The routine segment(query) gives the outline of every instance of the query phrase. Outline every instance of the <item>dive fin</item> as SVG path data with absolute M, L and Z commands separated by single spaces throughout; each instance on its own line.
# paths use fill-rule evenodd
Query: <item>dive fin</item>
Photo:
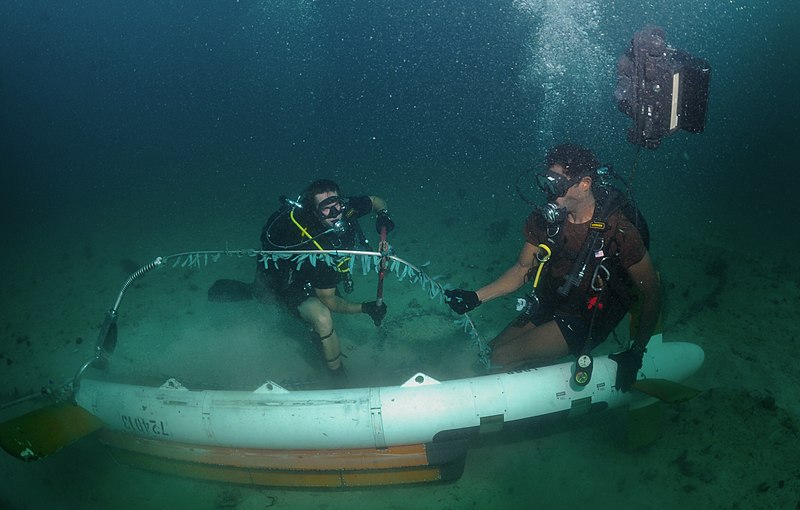
M 0 424 L 0 446 L 10 454 L 22 460 L 28 461 L 37 460 L 47 456 L 103 427 L 105 423 L 81 407 L 67 402 L 61 402 L 28 413 Z
M 633 384 L 632 388 L 669 404 L 673 404 L 687 401 L 699 395 L 701 391 L 675 382 L 664 379 L 640 379 Z
M 254 287 L 253 283 L 246 283 L 241 281 L 229 279 L 219 279 L 208 289 L 208 300 L 214 302 L 230 302 L 250 300 L 254 298 Z

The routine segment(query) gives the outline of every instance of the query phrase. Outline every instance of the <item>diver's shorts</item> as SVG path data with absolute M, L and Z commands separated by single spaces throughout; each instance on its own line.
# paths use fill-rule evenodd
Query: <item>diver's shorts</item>
M 587 345 L 587 338 L 590 334 L 591 321 L 580 316 L 558 313 L 543 313 L 533 314 L 529 321 L 538 326 L 554 320 L 567 343 L 570 354 L 580 357 Z M 596 317 L 588 347 L 593 349 L 604 342 L 624 316 L 618 313 L 613 316 L 603 314 Z
M 288 308 L 294 314 L 299 316 L 298 307 L 309 298 L 315 295 L 313 289 L 309 286 L 294 284 L 287 287 L 279 288 L 273 287 L 273 291 L 278 300 Z
M 296 282 L 287 283 L 283 277 L 283 275 L 276 271 L 265 271 L 261 268 L 257 268 L 256 271 L 254 287 L 254 294 L 256 298 L 261 300 L 275 298 L 293 314 L 299 317 L 299 312 L 297 307 L 307 299 L 315 294 L 310 285 L 305 285 L 304 282 Z

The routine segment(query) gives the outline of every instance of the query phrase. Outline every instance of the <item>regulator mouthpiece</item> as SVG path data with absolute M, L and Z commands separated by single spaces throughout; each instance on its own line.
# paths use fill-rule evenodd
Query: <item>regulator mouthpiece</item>
M 553 202 L 548 202 L 548 203 L 540 207 L 539 211 L 548 223 L 553 224 L 560 224 L 566 219 L 567 213 L 566 208 L 560 207 Z

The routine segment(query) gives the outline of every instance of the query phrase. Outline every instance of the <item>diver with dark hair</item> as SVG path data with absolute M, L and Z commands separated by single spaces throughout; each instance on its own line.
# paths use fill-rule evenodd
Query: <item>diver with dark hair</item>
M 632 343 L 627 350 L 610 356 L 618 362 L 616 387 L 626 392 L 635 381 L 647 344 L 656 328 L 661 302 L 658 278 L 647 248 L 648 234 L 642 218 L 621 192 L 605 183 L 604 174 L 608 169 L 601 166 L 591 151 L 575 144 L 562 144 L 549 149 L 546 158 L 546 170 L 537 176 L 538 185 L 547 196 L 548 204 L 530 213 L 523 230 L 526 240 L 516 262 L 497 279 L 476 291 L 458 289 L 445 291 L 448 304 L 458 314 L 469 312 L 484 302 L 515 292 L 528 282 L 533 282 L 533 292 L 518 301 L 519 317 L 490 342 L 492 368 L 505 371 L 547 365 L 570 353 L 576 357 L 575 384 L 585 385 L 591 377 L 591 350 L 605 340 L 629 310 L 637 294 L 642 304 Z
M 357 220 L 373 211 L 376 215 L 376 229 L 379 234 L 383 228 L 387 233 L 395 228 L 389 215 L 386 200 L 376 196 L 340 196 L 339 186 L 331 180 L 321 179 L 311 183 L 297 200 L 282 199 L 283 205 L 270 216 L 262 231 L 261 240 L 263 249 L 269 251 L 322 250 L 365 250 L 367 242 Z M 319 346 L 328 368 L 335 377 L 344 376 L 339 339 L 333 323 L 332 313 L 367 314 L 378 324 L 388 312 L 385 303 L 369 302 L 355 303 L 343 298 L 338 290 L 340 284 L 345 293 L 352 291 L 348 256 L 334 256 L 334 265 L 330 266 L 319 261 L 315 264 L 306 263 L 299 266 L 294 260 L 259 261 L 254 286 L 254 294 L 259 298 L 269 292 L 275 295 L 294 313 L 311 325 L 319 342 Z

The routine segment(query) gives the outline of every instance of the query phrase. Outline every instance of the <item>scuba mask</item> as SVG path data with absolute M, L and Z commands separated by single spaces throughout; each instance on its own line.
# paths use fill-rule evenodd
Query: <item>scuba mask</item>
M 316 212 L 318 217 L 323 221 L 341 216 L 340 218 L 331 225 L 331 229 L 338 234 L 342 234 L 347 230 L 348 224 L 345 218 L 346 214 L 347 206 L 346 200 L 338 196 L 330 196 L 319 203 Z
M 549 201 L 553 201 L 558 198 L 563 196 L 567 193 L 568 189 L 579 182 L 583 176 L 572 179 L 548 169 L 544 173 L 536 175 L 538 187 L 546 194 Z
M 339 196 L 330 196 L 319 203 L 316 212 L 320 219 L 324 220 L 334 218 L 344 213 L 345 205 Z

